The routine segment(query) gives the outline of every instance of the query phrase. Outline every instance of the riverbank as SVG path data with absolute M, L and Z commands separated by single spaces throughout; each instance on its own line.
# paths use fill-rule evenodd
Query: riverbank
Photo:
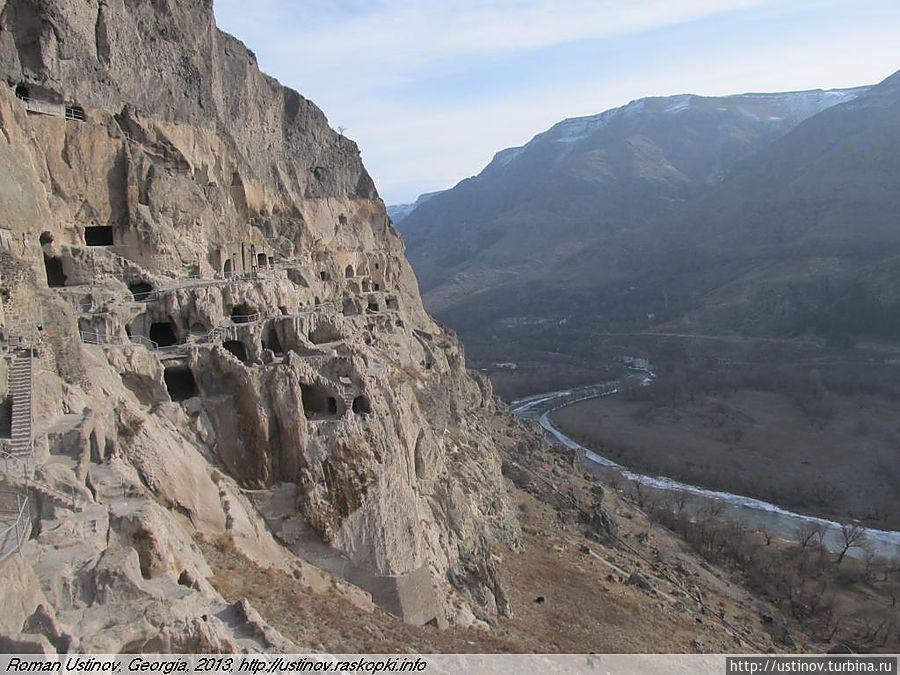
M 823 544 L 830 550 L 839 550 L 841 546 L 841 524 L 834 520 L 796 512 L 766 501 L 724 491 L 713 490 L 655 475 L 645 475 L 622 466 L 616 462 L 587 448 L 558 429 L 551 421 L 551 412 L 585 401 L 601 399 L 616 395 L 625 386 L 617 381 L 601 384 L 549 392 L 528 397 L 512 403 L 513 411 L 521 417 L 537 420 L 555 440 L 571 448 L 581 450 L 594 468 L 607 476 L 640 484 L 643 489 L 657 491 L 664 494 L 683 493 L 689 496 L 695 509 L 712 502 L 720 506 L 722 516 L 752 528 L 763 529 L 787 540 L 793 539 L 798 529 L 805 525 L 820 526 L 824 532 Z M 866 527 L 866 537 L 876 555 L 900 560 L 900 532 Z M 853 548 L 847 554 L 851 556 L 863 557 L 863 549 Z

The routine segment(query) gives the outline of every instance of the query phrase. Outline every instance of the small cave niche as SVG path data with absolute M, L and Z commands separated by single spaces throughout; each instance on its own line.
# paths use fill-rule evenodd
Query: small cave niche
M 94 225 L 85 227 L 84 237 L 86 246 L 96 247 L 109 246 L 114 245 L 114 238 L 113 227 L 108 225 Z
M 258 253 L 257 256 L 257 263 L 258 267 L 266 267 L 268 263 L 268 256 L 264 253 Z
M 359 314 L 358 308 L 352 298 L 344 298 L 342 306 L 342 314 L 345 316 L 355 316 Z
M 233 276 L 233 263 L 230 258 L 226 259 L 223 265 L 223 276 L 228 277 Z
M 43 257 L 48 286 L 53 287 L 65 287 L 67 278 L 63 271 L 63 264 L 61 258 L 54 256 L 49 256 L 45 254 Z
M 324 271 L 320 271 L 319 275 L 321 281 L 326 282 L 330 280 L 330 275 L 327 271 L 323 270 Z
M 370 292 L 371 290 L 371 282 L 367 279 L 365 280 L 364 280 L 362 284 L 362 288 L 363 292 Z
M 281 305 L 278 308 L 281 315 L 286 317 L 289 313 L 287 306 Z
M 352 402 L 352 411 L 357 414 L 367 415 L 372 413 L 372 408 L 369 399 L 364 395 L 359 395 L 354 398 Z
M 128 289 L 135 301 L 142 301 L 147 299 L 152 294 L 154 289 L 152 285 L 145 281 L 138 281 L 129 284 Z
M 164 379 L 167 390 L 172 401 L 179 402 L 187 400 L 198 395 L 197 384 L 192 372 L 188 367 L 181 366 L 166 368 L 164 371 Z
M 377 292 L 381 290 L 381 284 L 377 282 L 373 282 L 372 286 L 372 290 Z
M 250 323 L 258 317 L 258 313 L 254 309 L 245 303 L 241 303 L 233 307 L 230 314 L 230 317 L 233 323 L 237 324 L 246 323 Z
M 332 391 L 321 385 L 301 384 L 301 394 L 304 411 L 307 418 L 324 417 L 328 417 L 332 418 L 340 416 L 343 411 L 343 402 Z
M 28 87 L 24 84 L 18 84 L 15 89 L 15 96 L 19 99 L 25 101 L 30 100 L 30 91 Z
M 354 271 L 352 265 L 348 265 L 345 269 L 345 278 L 353 278 L 354 276 Z
M 149 339 L 155 343 L 160 347 L 169 347 L 177 344 L 178 340 L 174 325 L 170 320 L 165 322 L 155 322 L 151 324 L 149 332 Z
M 330 324 L 326 323 L 321 323 L 312 330 L 309 334 L 310 341 L 314 344 L 323 344 L 337 341 L 344 338 L 338 329 Z
M 272 326 L 265 334 L 262 341 L 262 345 L 264 349 L 269 349 L 277 356 L 283 355 L 284 351 L 278 336 L 277 330 Z
M 223 348 L 245 364 L 248 362 L 248 357 L 245 345 L 241 341 L 235 340 L 228 340 L 223 342 Z
M 48 231 L 41 232 L 39 239 L 39 245 L 44 246 L 53 243 L 54 239 L 52 233 Z
M 380 308 L 379 309 L 379 304 L 377 300 L 373 298 L 368 298 L 367 309 L 371 312 L 378 312 Z
M 387 308 L 391 310 L 399 310 L 399 303 L 397 297 L 392 296 L 387 298 L 386 303 Z
M 315 297 L 314 300 L 314 304 L 315 306 L 319 306 L 321 304 L 321 300 L 319 297 Z
M 420 481 L 426 477 L 426 462 L 424 448 L 424 433 L 420 431 L 419 435 L 416 442 L 414 450 L 414 461 L 416 476 Z

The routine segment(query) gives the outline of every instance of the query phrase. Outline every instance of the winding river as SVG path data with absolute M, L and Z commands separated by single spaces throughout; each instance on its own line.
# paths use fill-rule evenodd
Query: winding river
M 714 502 L 721 506 L 722 516 L 754 529 L 765 528 L 774 535 L 786 539 L 793 539 L 798 527 L 808 523 L 821 525 L 825 530 L 824 545 L 832 551 L 841 549 L 841 524 L 834 521 L 790 511 L 771 503 L 745 496 L 707 489 L 668 478 L 637 473 L 579 444 L 554 426 L 549 417 L 553 411 L 581 401 L 601 398 L 618 394 L 620 383 L 616 381 L 539 394 L 515 401 L 511 405 L 513 412 L 520 417 L 538 421 L 552 440 L 573 449 L 583 451 L 586 459 L 605 472 L 614 472 L 629 481 L 638 482 L 649 489 L 663 493 L 680 492 L 688 493 L 696 506 Z M 866 528 L 866 539 L 876 554 L 893 559 L 900 558 L 900 532 Z M 847 552 L 847 556 L 862 557 L 863 551 L 858 548 L 852 548 Z M 646 384 L 652 383 L 652 374 L 648 372 L 649 379 L 643 379 Z

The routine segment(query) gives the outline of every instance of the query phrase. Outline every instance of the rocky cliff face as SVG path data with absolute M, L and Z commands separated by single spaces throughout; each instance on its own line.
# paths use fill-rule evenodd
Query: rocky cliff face
M 466 373 L 460 344 L 425 314 L 403 248 L 353 142 L 331 130 L 318 107 L 259 71 L 251 51 L 215 27 L 210 1 L 124 0 L 10 0 L 2 3 L 0 42 L 0 213 L 3 325 L 8 364 L 18 373 L 4 392 L 13 412 L 3 488 L 29 498 L 31 539 L 0 563 L 4 589 L 16 589 L 0 626 L 9 644 L 73 650 L 286 648 L 247 604 L 227 606 L 207 581 L 210 573 L 195 538 L 224 538 L 251 561 L 293 571 L 300 584 L 337 591 L 364 609 L 372 602 L 415 623 L 472 623 L 505 609 L 491 546 L 515 546 L 520 536 L 496 446 L 481 420 L 497 414 L 488 383 Z M 26 425 L 35 439 L 33 456 L 20 430 Z M 35 412 L 28 425 L 25 390 Z

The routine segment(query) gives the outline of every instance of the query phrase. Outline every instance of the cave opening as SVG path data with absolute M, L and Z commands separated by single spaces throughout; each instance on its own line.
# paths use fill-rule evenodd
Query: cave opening
M 65 108 L 65 118 L 68 120 L 84 122 L 86 119 L 84 108 L 77 105 L 67 105 Z
M 85 244 L 88 246 L 110 246 L 114 245 L 114 238 L 113 227 L 108 225 L 97 225 L 93 226 L 89 226 L 85 228 Z
M 325 323 L 321 323 L 309 333 L 309 338 L 312 343 L 316 345 L 340 341 L 343 337 L 339 330 L 330 324 Z
M 264 349 L 269 349 L 277 356 L 283 355 L 284 351 L 277 333 L 277 330 L 272 326 L 265 335 L 267 336 L 263 339 L 262 344 Z
M 23 84 L 18 84 L 15 89 L 15 96 L 21 100 L 26 101 L 30 101 L 30 91 L 28 87 Z
M 48 286 L 53 287 L 65 287 L 67 278 L 63 271 L 63 265 L 62 260 L 58 257 L 45 255 L 43 256 Z
M 357 414 L 367 415 L 372 413 L 371 403 L 367 397 L 363 395 L 359 395 L 353 399 L 352 406 L 352 411 Z
M 345 270 L 345 278 L 350 278 L 354 277 L 354 271 L 352 266 L 348 265 Z
M 223 276 L 228 277 L 232 276 L 233 272 L 233 261 L 229 258 L 225 260 L 223 267 Z
M 371 298 L 368 300 L 367 309 L 371 312 L 379 312 L 379 305 L 377 300 Z
M 158 347 L 169 347 L 177 344 L 178 340 L 173 323 L 170 321 L 165 322 L 155 322 L 150 325 L 149 336 L 150 340 L 157 344 Z
M 39 244 L 42 246 L 47 245 L 53 243 L 54 239 L 52 233 L 48 231 L 41 232 L 39 239 Z
M 164 379 L 167 390 L 172 401 L 178 402 L 187 400 L 198 395 L 197 384 L 192 372 L 188 367 L 171 367 L 164 370 Z
M 245 345 L 241 341 L 235 340 L 228 340 L 222 343 L 223 348 L 244 363 L 248 363 L 248 357 Z
M 230 316 L 234 324 L 251 323 L 259 318 L 259 314 L 251 307 L 246 304 L 242 303 L 233 307 Z
M 301 384 L 301 394 L 304 411 L 307 418 L 322 417 L 336 417 L 340 415 L 342 411 L 343 403 L 340 399 L 325 387 L 318 385 Z
M 132 295 L 135 301 L 142 301 L 147 299 L 153 292 L 153 286 L 149 283 L 145 281 L 132 282 L 128 287 L 129 291 Z
M 258 267 L 266 267 L 268 262 L 268 256 L 264 253 L 259 253 L 257 256 L 257 263 Z

